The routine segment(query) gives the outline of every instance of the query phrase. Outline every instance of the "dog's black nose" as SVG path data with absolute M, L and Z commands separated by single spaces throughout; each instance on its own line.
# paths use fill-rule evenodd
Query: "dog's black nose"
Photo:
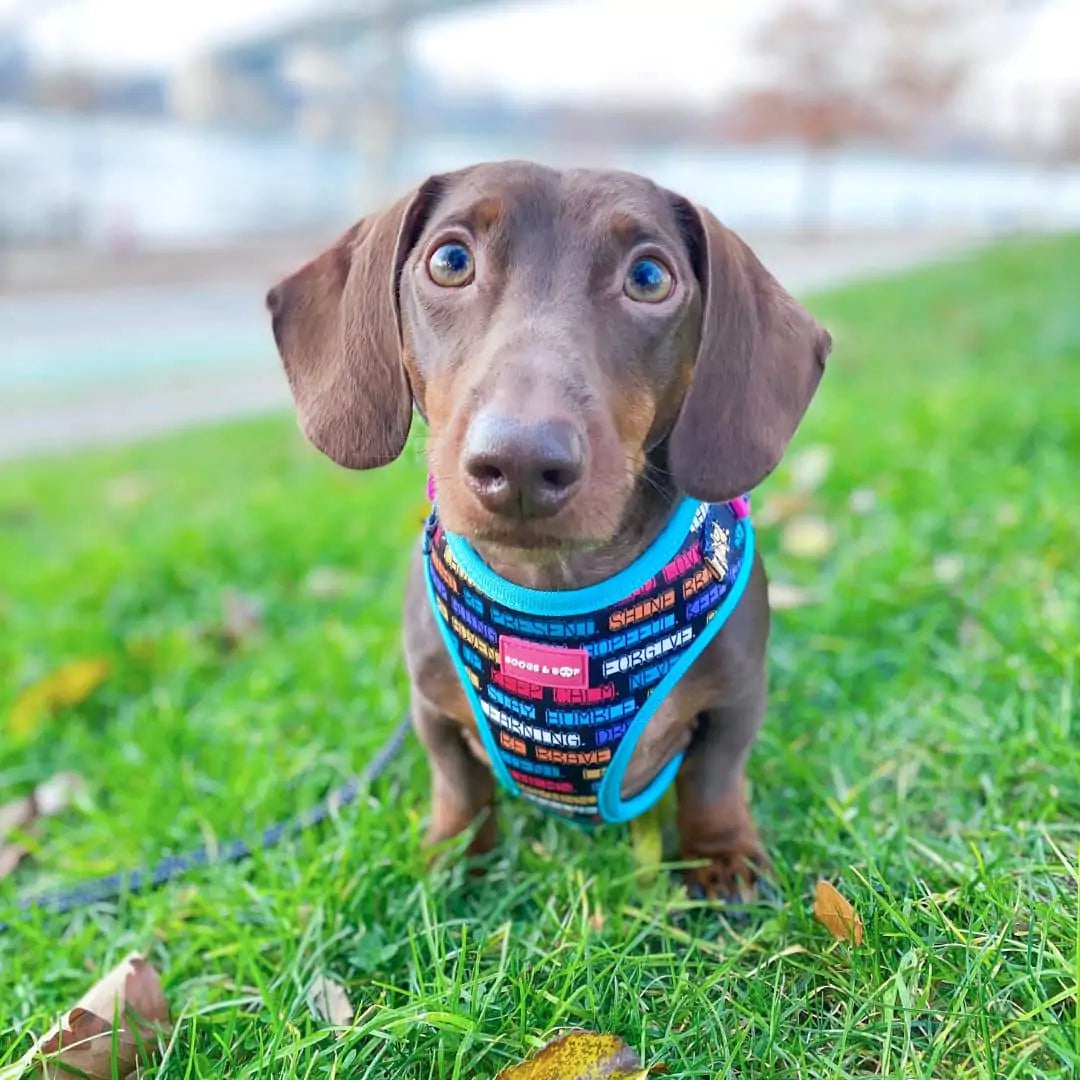
M 530 422 L 485 413 L 474 418 L 468 429 L 462 455 L 462 462 L 466 483 L 483 506 L 491 512 L 524 518 L 541 518 L 553 516 L 567 503 L 578 487 L 585 468 L 585 441 L 576 426 L 568 420 L 552 419 Z

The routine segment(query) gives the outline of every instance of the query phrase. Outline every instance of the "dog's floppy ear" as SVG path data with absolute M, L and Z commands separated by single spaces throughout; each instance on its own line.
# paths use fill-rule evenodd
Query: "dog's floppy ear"
M 805 411 L 821 377 L 832 338 L 769 274 L 746 244 L 707 211 L 679 198 L 675 203 L 702 291 L 702 323 L 699 348 L 690 386 L 669 439 L 668 466 L 678 486 L 689 495 L 711 502 L 725 501 L 750 491 L 775 468 Z
M 397 291 L 400 268 L 417 238 L 425 212 L 438 186 L 430 181 L 388 209 L 361 219 L 333 246 L 272 289 L 267 297 L 275 338 L 296 404 L 300 426 L 310 441 L 329 458 L 349 468 L 368 469 L 391 462 L 402 452 L 411 424 L 412 396 L 403 364 Z

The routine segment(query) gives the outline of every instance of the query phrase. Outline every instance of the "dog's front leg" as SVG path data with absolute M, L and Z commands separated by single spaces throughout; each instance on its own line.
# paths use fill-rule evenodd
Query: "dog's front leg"
M 693 894 L 715 899 L 751 898 L 757 876 L 768 865 L 746 797 L 745 760 L 764 716 L 765 704 L 764 672 L 737 701 L 700 712 L 697 729 L 676 779 L 678 805 L 677 820 L 681 846 L 680 858 L 686 861 L 708 860 L 706 865 L 686 870 L 687 884 Z
M 468 854 L 477 855 L 491 850 L 497 839 L 494 802 L 494 779 L 489 769 L 469 748 L 458 724 L 413 689 L 412 720 L 419 737 L 427 750 L 431 774 L 432 807 L 430 824 L 426 836 L 426 844 L 432 846 L 458 835 L 479 820 L 477 830 L 468 848 Z
M 432 808 L 426 842 L 434 846 L 463 832 L 483 815 L 468 850 L 472 855 L 490 851 L 497 839 L 494 806 L 495 781 L 482 756 L 470 707 L 438 628 L 425 592 L 425 570 L 421 547 L 416 545 L 406 588 L 404 634 L 406 664 L 410 678 L 412 724 L 427 753 L 431 774 Z

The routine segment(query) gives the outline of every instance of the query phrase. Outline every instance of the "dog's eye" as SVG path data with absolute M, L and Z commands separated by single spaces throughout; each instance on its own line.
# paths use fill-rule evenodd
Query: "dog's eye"
M 459 242 L 448 242 L 437 248 L 430 256 L 428 262 L 429 275 L 436 284 L 446 287 L 460 287 L 469 283 L 474 277 L 474 259 L 469 249 Z
M 656 258 L 644 257 L 635 261 L 629 269 L 624 286 L 625 293 L 633 300 L 654 303 L 664 300 L 671 294 L 674 284 L 673 276 L 667 267 Z

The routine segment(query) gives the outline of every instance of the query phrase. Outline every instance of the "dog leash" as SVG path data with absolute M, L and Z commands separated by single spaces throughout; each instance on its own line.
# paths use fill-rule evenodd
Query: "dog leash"
M 361 773 L 351 777 L 312 807 L 267 827 L 253 840 L 234 839 L 221 845 L 203 845 L 188 852 L 163 858 L 155 864 L 86 881 L 68 888 L 23 899 L 17 903 L 16 910 L 22 913 L 36 911 L 63 914 L 94 904 L 158 888 L 196 869 L 239 863 L 257 852 L 265 851 L 322 823 L 342 808 L 354 803 L 359 795 L 379 778 L 402 747 L 411 724 L 407 714 L 400 722 Z M 0 933 L 10 930 L 12 923 L 0 922 Z

